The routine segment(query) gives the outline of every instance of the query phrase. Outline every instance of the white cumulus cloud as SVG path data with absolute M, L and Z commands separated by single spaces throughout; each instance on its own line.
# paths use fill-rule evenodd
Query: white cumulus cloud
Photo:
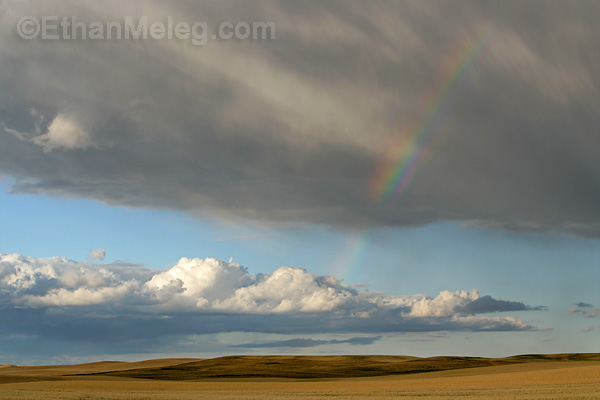
M 35 307 L 60 306 L 84 306 L 104 304 L 111 301 L 122 299 L 126 294 L 131 292 L 139 287 L 139 283 L 135 281 L 128 281 L 115 286 L 109 286 L 93 289 L 82 287 L 70 290 L 65 288 L 53 289 L 46 294 L 41 296 L 37 295 L 25 295 L 19 300 L 25 305 Z
M 133 265 L 112 264 L 99 266 L 92 263 L 73 261 L 62 257 L 40 258 L 26 257 L 19 254 L 0 254 L 0 307 L 4 309 L 37 309 L 68 308 L 73 313 L 84 313 L 87 307 L 96 307 L 94 312 L 162 318 L 187 318 L 191 316 L 214 318 L 224 314 L 229 316 L 225 326 L 216 326 L 209 329 L 231 330 L 231 324 L 242 330 L 282 330 L 281 319 L 290 318 L 299 330 L 316 330 L 368 331 L 489 330 L 525 330 L 534 328 L 515 318 L 480 315 L 498 311 L 522 311 L 532 309 L 520 302 L 499 300 L 486 296 L 480 296 L 478 290 L 453 292 L 445 291 L 434 297 L 419 294 L 399 296 L 355 289 L 330 276 L 317 276 L 304 269 L 288 266 L 281 267 L 269 274 L 251 274 L 241 264 L 210 258 L 181 258 L 175 266 L 165 270 L 152 270 Z
M 32 109 L 29 114 L 35 118 L 35 128 L 33 132 L 21 132 L 3 125 L 6 132 L 11 134 L 21 140 L 32 142 L 36 145 L 42 147 L 44 152 L 49 152 L 55 149 L 63 148 L 64 149 L 83 149 L 94 146 L 94 144 L 88 131 L 82 127 L 80 123 L 73 116 L 62 113 L 57 114 L 48 125 L 44 133 L 42 127 L 46 122 L 45 116 Z
M 49 125 L 46 133 L 35 137 L 31 140 L 37 145 L 43 147 L 44 151 L 48 152 L 54 149 L 59 148 L 71 149 L 78 148 L 86 148 L 93 145 L 89 133 L 80 126 L 78 122 L 71 117 L 62 114 L 58 114 Z
M 459 309 L 463 309 L 469 304 L 480 298 L 478 291 L 474 290 L 475 291 L 456 291 L 458 292 L 442 291 L 436 298 L 430 298 L 424 297 L 412 303 L 409 315 L 415 317 L 446 317 L 455 315 Z
M 106 254 L 106 250 L 103 248 L 99 249 L 95 249 L 90 251 L 89 255 L 90 259 L 96 259 L 101 261 L 105 259 Z

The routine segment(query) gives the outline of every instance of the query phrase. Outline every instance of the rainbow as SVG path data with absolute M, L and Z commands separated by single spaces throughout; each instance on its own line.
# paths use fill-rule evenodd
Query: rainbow
M 374 240 L 375 231 L 370 229 L 363 232 L 357 231 L 345 240 L 337 253 L 342 255 L 339 259 L 332 263 L 330 270 L 330 274 L 338 279 L 342 278 L 347 281 L 351 281 L 354 278 L 351 274 L 358 270 L 360 266 L 364 264 L 369 254 L 370 245 Z
M 493 31 L 488 27 L 479 30 L 477 35 L 463 38 L 452 51 L 440 70 L 428 95 L 424 99 L 421 106 L 421 118 L 398 132 L 395 141 L 389 146 L 390 152 L 382 158 L 368 184 L 368 192 L 380 207 L 374 209 L 375 213 L 385 211 L 384 203 L 397 199 L 404 193 L 431 152 L 437 139 L 438 128 L 446 113 L 451 98 L 456 95 L 457 90 L 471 75 Z M 367 229 L 361 233 L 348 238 L 340 253 L 345 255 L 332 265 L 331 271 L 333 276 L 350 281 L 368 258 L 371 245 L 376 239 L 377 233 L 375 229 Z
M 383 158 L 376 170 L 369 183 L 369 190 L 371 197 L 381 202 L 397 198 L 402 194 L 413 180 L 426 157 L 430 152 L 437 137 L 438 127 L 448 109 L 449 100 L 458 87 L 467 80 L 474 68 L 481 52 L 491 35 L 491 29 L 487 28 L 481 30 L 479 35 L 466 38 L 461 41 L 444 64 L 432 88 L 423 103 L 422 118 L 407 129 L 403 129 L 389 148 L 389 154 Z

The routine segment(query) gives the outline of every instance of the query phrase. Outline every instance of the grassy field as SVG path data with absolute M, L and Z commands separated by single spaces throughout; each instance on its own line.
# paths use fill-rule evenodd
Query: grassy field
M 4 366 L 0 368 L 0 399 L 312 399 L 334 398 L 343 399 L 453 399 L 457 398 L 500 399 L 600 399 L 600 354 L 581 354 L 576 355 L 524 356 L 495 359 L 444 357 L 425 358 L 382 356 L 280 357 L 227 357 L 203 360 L 191 359 L 172 359 L 152 360 L 136 363 L 106 362 L 67 366 Z

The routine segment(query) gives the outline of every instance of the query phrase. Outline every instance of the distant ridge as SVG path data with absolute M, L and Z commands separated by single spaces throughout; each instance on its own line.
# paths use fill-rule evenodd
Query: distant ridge
M 103 373 L 107 375 L 135 378 L 173 380 L 194 380 L 210 378 L 289 378 L 304 379 L 327 378 L 344 378 L 419 373 L 478 367 L 537 362 L 578 361 L 600 361 L 600 354 L 558 354 L 556 355 L 523 355 L 501 358 L 459 357 L 438 357 L 422 358 L 402 356 L 231 356 L 192 362 L 166 367 L 129 370 Z
M 600 353 L 576 353 L 574 354 L 532 354 L 520 355 L 503 358 L 455 357 L 446 356 L 423 358 L 404 356 L 230 356 L 184 362 L 179 361 L 173 365 L 152 366 L 148 365 L 160 361 L 154 360 L 137 363 L 131 368 L 126 369 L 127 363 L 120 365 L 118 371 L 113 370 L 75 375 L 102 375 L 135 378 L 183 381 L 220 378 L 290 378 L 299 379 L 332 378 L 343 378 L 422 373 L 457 369 L 537 362 L 600 361 Z
M 98 378 L 107 377 L 129 379 L 150 379 L 176 381 L 197 381 L 211 379 L 233 378 L 237 379 L 254 378 L 319 379 L 368 377 L 390 375 L 413 374 L 470 368 L 533 363 L 600 362 L 600 353 L 575 353 L 571 354 L 529 354 L 500 358 L 464 357 L 443 356 L 424 358 L 405 356 L 387 356 L 375 355 L 353 356 L 229 356 L 210 359 L 158 359 L 135 362 L 105 361 L 75 365 L 51 366 L 17 366 L 10 364 L 3 364 L 0 370 L 0 383 L 48 380 L 64 380 L 81 378 L 85 376 Z

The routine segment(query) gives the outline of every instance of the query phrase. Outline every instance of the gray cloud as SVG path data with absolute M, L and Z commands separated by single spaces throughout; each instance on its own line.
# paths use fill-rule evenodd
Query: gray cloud
M 282 348 L 286 347 L 293 348 L 303 348 L 314 347 L 324 345 L 339 344 L 362 345 L 369 345 L 381 339 L 380 335 L 375 337 L 354 337 L 349 339 L 341 340 L 334 339 L 330 340 L 319 340 L 299 338 L 295 339 L 261 343 L 247 343 L 233 346 L 233 347 L 248 348 Z
M 548 308 L 544 306 L 537 306 L 532 308 L 520 302 L 502 300 L 498 300 L 486 295 L 481 297 L 466 305 L 463 309 L 464 312 L 472 314 L 491 312 L 507 312 L 514 311 L 533 310 L 542 311 Z
M 575 307 L 570 308 L 568 313 L 580 313 L 585 318 L 594 318 L 600 316 L 600 309 L 595 307 L 591 304 L 583 302 L 575 303 Z
M 23 1 L 1 4 L 0 46 L 0 173 L 13 176 L 12 192 L 95 199 L 113 205 L 164 208 L 277 223 L 301 222 L 359 226 L 412 226 L 442 220 L 515 231 L 557 231 L 596 237 L 600 236 L 600 169 L 598 163 L 600 104 L 597 20 L 600 5 L 595 1 L 545 1 L 542 11 L 538 2 L 475 2 L 424 3 L 420 1 L 299 3 L 290 1 L 240 3 L 150 2 L 52 2 Z M 166 14 L 183 21 L 207 21 L 213 29 L 222 21 L 275 21 L 275 41 L 217 41 L 198 47 L 179 41 L 45 41 L 20 39 L 15 32 L 16 21 L 23 15 L 77 16 L 80 21 L 119 20 L 128 14 L 161 21 Z M 392 165 L 399 157 L 389 154 L 394 142 L 414 146 L 412 136 L 445 82 L 436 83 L 480 36 L 483 26 L 492 32 L 463 83 L 451 89 L 435 131 L 435 142 L 402 197 L 381 203 L 372 194 L 373 177 L 380 166 Z

